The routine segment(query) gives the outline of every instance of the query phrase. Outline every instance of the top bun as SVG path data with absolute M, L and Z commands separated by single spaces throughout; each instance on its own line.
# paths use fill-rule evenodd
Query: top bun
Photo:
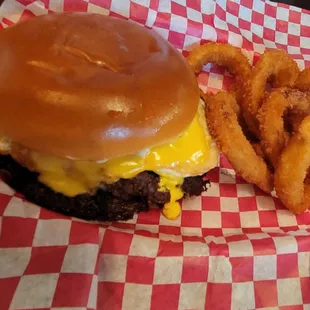
M 132 22 L 102 15 L 83 13 L 63 13 L 41 16 L 21 22 L 0 32 L 0 134 L 7 136 L 17 143 L 27 148 L 52 155 L 80 160 L 104 160 L 136 152 L 140 150 L 164 143 L 181 134 L 191 122 L 197 110 L 199 101 L 199 90 L 196 79 L 185 59 L 175 48 L 153 31 Z

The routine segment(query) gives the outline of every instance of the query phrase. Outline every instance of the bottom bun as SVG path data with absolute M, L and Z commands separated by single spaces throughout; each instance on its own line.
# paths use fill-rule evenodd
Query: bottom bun
M 131 179 L 122 179 L 113 184 L 103 185 L 93 194 L 89 193 L 80 195 L 73 197 L 68 197 L 62 194 L 57 193 L 38 181 L 38 174 L 30 171 L 19 164 L 9 156 L 0 156 L 0 171 L 5 172 L 5 182 L 9 184 L 14 190 L 24 195 L 27 200 L 40 206 L 53 211 L 67 215 L 87 220 L 112 221 L 122 221 L 131 219 L 137 213 L 144 211 L 148 211 L 152 205 L 162 208 L 170 199 L 170 193 L 159 191 L 159 183 L 160 179 L 158 175 L 152 172 L 147 171 L 143 172 Z M 182 187 L 185 196 L 199 196 L 203 191 L 207 190 L 207 185 L 209 182 L 205 179 L 205 175 L 190 177 L 185 178 Z

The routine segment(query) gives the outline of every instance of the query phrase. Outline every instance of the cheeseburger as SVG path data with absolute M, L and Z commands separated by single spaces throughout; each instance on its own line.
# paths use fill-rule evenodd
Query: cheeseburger
M 185 59 L 176 49 L 156 33 L 133 22 L 101 15 L 82 13 L 62 13 L 42 16 L 23 21 L 0 32 L 0 170 L 5 172 L 5 180 L 16 190 L 23 194 L 28 200 L 46 208 L 72 216 L 109 221 L 131 219 L 136 212 L 147 211 L 152 205 L 160 207 L 167 218 L 174 219 L 180 214 L 180 206 L 178 202 L 182 197 L 200 195 L 206 188 L 205 173 L 217 165 L 218 151 L 207 130 L 203 104 L 200 100 L 197 81 Z

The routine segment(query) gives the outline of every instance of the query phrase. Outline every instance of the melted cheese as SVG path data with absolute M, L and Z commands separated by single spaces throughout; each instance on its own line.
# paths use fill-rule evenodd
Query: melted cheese
M 170 143 L 165 144 L 161 146 L 154 147 L 139 154 L 128 155 L 103 162 L 85 161 L 75 161 L 54 157 L 31 151 L 23 150 L 15 153 L 11 151 L 12 154 L 22 165 L 23 163 L 30 169 L 40 173 L 39 180 L 51 188 L 55 191 L 71 197 L 87 192 L 97 187 L 100 182 L 111 183 L 115 182 L 121 178 L 131 178 L 143 171 L 152 171 L 158 174 L 161 178 L 160 185 L 160 190 L 165 191 L 170 191 L 170 203 L 164 206 L 163 211 L 164 215 L 168 218 L 176 218 L 180 212 L 180 206 L 175 202 L 183 197 L 183 193 L 181 187 L 184 178 L 190 176 L 200 175 L 216 166 L 218 161 L 218 151 L 207 130 L 203 104 L 200 104 L 197 114 L 187 130 L 179 137 Z
M 4 154 L 9 154 L 11 149 L 11 140 L 8 138 L 4 136 L 1 136 L 0 134 L 0 154 L 6 155 Z

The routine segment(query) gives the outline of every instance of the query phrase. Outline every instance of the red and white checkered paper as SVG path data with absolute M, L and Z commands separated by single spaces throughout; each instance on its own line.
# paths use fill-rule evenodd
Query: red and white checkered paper
M 127 223 L 97 224 L 85 222 L 59 215 L 26 202 L 4 183 L 0 183 L 0 309 L 158 309 L 310 309 L 310 212 L 295 217 L 281 205 L 277 199 L 267 195 L 235 175 L 226 159 L 221 157 L 221 168 L 208 173 L 213 186 L 203 196 L 183 202 L 182 216 L 176 222 L 165 219 L 157 209 L 147 213 L 142 213 Z M 154 29 L 186 55 L 193 45 L 206 41 L 228 42 L 242 48 L 252 63 L 267 48 L 282 48 L 291 53 L 301 67 L 310 64 L 310 12 L 280 4 L 255 0 L 216 1 L 184 0 L 44 0 L 40 1 L 24 0 L 5 0 L 0 9 L 0 26 L 4 28 L 22 19 L 53 12 L 66 11 L 87 11 L 129 18 Z M 232 78 L 219 69 L 207 67 L 205 72 L 198 76 L 202 89 L 211 91 L 225 87 Z

